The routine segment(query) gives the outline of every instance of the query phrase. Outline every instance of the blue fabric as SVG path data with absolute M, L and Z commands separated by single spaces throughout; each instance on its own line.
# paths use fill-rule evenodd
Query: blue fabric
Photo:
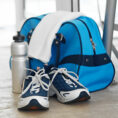
M 44 67 L 44 63 L 34 58 L 31 58 L 29 59 L 30 67 L 31 68 L 35 70 L 37 70 L 37 67 L 43 68 Z
M 35 29 L 35 28 L 41 20 L 45 15 L 40 15 L 42 16 L 35 17 L 29 18 L 31 19 L 26 20 L 21 29 L 20 33 L 25 36 L 25 41 L 29 40 L 27 38 L 28 33 L 33 29 Z
M 89 38 L 89 34 L 86 28 L 83 23 L 77 20 L 71 20 L 73 21 L 68 21 L 77 27 L 76 31 L 77 30 L 78 30 L 80 35 L 80 37 L 82 48 L 82 54 L 85 55 L 93 55 L 93 51 L 91 43 Z M 74 41 L 73 41 L 75 46 L 75 44 L 77 43 Z M 78 49 L 74 47 L 76 50 Z M 74 40 L 76 39 L 72 39 Z M 71 46 L 71 43 L 70 44 Z
M 78 73 L 78 65 L 77 64 L 67 63 L 65 64 L 59 65 L 58 68 L 65 68 L 69 71 L 71 71 L 77 73 Z
M 79 72 L 79 79 L 80 83 L 81 83 L 86 87 L 88 88 L 90 92 L 96 91 L 107 87 L 111 82 L 113 78 L 114 74 L 114 69 L 112 64 L 110 63 L 108 64 L 96 67 L 93 67 L 81 66 L 81 68 Z

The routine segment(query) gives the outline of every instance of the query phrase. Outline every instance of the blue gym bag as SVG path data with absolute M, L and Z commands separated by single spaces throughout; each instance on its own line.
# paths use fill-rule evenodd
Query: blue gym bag
M 53 42 L 51 51 L 52 55 L 50 60 L 48 64 L 52 64 L 59 67 L 60 68 L 67 68 L 68 71 L 72 71 L 78 74 L 79 76 L 79 82 L 83 84 L 86 88 L 87 87 L 90 92 L 101 90 L 109 86 L 111 83 L 113 79 L 115 74 L 115 70 L 113 64 L 106 51 L 103 45 L 100 34 L 99 29 L 95 21 L 88 17 L 82 16 L 78 18 L 70 21 L 68 21 L 63 23 L 56 35 L 57 37 Z M 30 39 L 33 32 L 38 24 L 45 15 L 42 15 L 38 17 L 34 17 L 26 20 L 21 29 L 20 33 L 25 36 L 25 41 L 29 43 L 30 43 Z M 39 60 L 32 58 L 30 58 L 30 68 L 35 69 L 35 71 L 38 66 L 43 67 L 44 63 Z M 58 43 L 54 42 L 58 41 Z

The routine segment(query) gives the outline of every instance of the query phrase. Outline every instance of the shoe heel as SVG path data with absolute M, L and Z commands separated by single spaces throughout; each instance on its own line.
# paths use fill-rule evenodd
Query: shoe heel
M 52 88 L 51 86 L 49 90 L 49 95 L 50 97 L 55 95 L 55 93 L 53 89 Z

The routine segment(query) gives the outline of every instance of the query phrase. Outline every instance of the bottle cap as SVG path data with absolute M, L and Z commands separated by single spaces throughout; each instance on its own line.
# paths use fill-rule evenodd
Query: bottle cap
M 16 42 L 23 42 L 25 38 L 24 36 L 19 33 L 21 32 L 17 32 L 17 35 L 15 36 L 13 36 L 13 40 Z

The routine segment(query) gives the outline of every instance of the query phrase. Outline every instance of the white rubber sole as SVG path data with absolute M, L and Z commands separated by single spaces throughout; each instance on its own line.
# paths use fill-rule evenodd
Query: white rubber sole
M 34 96 L 29 96 L 31 97 L 24 98 L 20 98 L 18 103 L 18 107 L 17 105 L 18 109 L 23 109 L 21 108 L 26 109 L 24 108 L 28 109 L 29 107 L 29 109 L 31 108 L 35 108 L 39 109 L 37 108 L 41 109 L 39 108 L 44 109 L 48 109 L 49 108 L 49 104 L 48 97 Z M 31 103 L 31 101 L 34 101 L 38 104 Z
M 66 92 L 68 91 L 63 92 L 65 91 L 59 93 L 56 88 L 52 85 L 50 95 L 52 95 L 56 94 L 57 96 L 58 101 L 60 101 L 62 103 L 68 103 L 78 99 L 79 101 L 81 93 L 84 92 L 86 95 L 84 100 L 83 98 L 83 101 L 89 99 L 90 98 L 90 94 L 88 90 L 83 88 L 84 89 L 78 89 L 71 91 Z M 83 97 L 84 99 L 84 96 Z

